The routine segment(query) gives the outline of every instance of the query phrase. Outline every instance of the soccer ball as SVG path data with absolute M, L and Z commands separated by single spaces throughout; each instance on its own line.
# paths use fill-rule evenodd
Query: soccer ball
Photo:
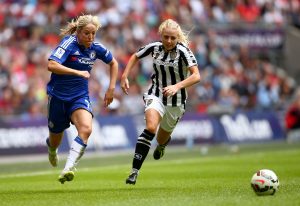
M 251 186 L 256 194 L 260 196 L 263 195 L 274 195 L 275 193 L 279 188 L 279 180 L 277 176 L 272 170 L 266 169 L 262 169 L 258 171 L 252 176 L 251 182 Z

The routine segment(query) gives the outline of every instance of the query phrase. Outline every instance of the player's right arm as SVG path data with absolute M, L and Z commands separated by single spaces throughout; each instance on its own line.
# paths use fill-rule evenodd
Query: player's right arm
M 50 59 L 48 62 L 48 71 L 49 71 L 56 74 L 63 75 L 74 75 L 82 77 L 88 79 L 90 77 L 90 73 L 87 71 L 82 71 L 73 69 L 65 66 L 55 61 Z
M 154 46 L 158 43 L 157 42 L 155 43 L 151 43 L 147 45 L 140 48 L 138 52 L 134 53 L 130 58 L 123 73 L 121 77 L 121 82 L 120 84 L 122 89 L 125 94 L 128 94 L 129 85 L 128 76 L 130 72 L 135 65 L 139 60 L 140 59 L 145 57 L 152 53 L 153 53 Z
M 74 75 L 82 77 L 87 79 L 91 76 L 90 75 L 88 71 L 81 71 L 70 68 L 63 65 L 67 60 L 71 52 L 72 52 L 73 44 L 76 40 L 76 37 L 73 35 L 70 36 L 65 36 L 58 46 L 54 49 L 52 53 L 48 59 L 48 71 L 60 75 Z
M 128 76 L 130 72 L 137 62 L 138 62 L 139 58 L 135 55 L 137 54 L 133 54 L 130 58 L 123 73 L 121 77 L 121 82 L 120 84 L 122 89 L 125 94 L 128 94 L 129 85 Z

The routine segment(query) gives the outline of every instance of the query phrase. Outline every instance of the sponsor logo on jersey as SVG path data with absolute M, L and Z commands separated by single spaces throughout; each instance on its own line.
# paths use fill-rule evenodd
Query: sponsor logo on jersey
M 61 48 L 59 48 L 55 51 L 54 56 L 60 59 L 63 55 L 65 52 L 65 50 Z
M 154 61 L 153 62 L 158 65 L 170 66 L 175 67 L 177 66 L 177 63 L 169 62 L 165 62 L 158 59 L 154 59 Z
M 83 64 L 92 65 L 94 64 L 94 61 L 88 58 L 78 58 L 78 61 Z

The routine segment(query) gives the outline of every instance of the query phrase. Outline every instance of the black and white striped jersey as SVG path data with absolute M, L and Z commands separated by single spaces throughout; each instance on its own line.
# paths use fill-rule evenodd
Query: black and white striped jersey
M 154 71 L 151 77 L 152 83 L 148 90 L 148 95 L 152 94 L 160 98 L 165 106 L 178 106 L 182 105 L 186 103 L 187 96 L 187 92 L 185 88 L 179 90 L 176 94 L 171 97 L 167 97 L 163 96 L 162 92 L 162 88 L 170 85 L 174 85 L 179 82 L 187 78 L 189 74 L 188 68 L 198 64 L 194 55 L 189 48 L 180 43 L 177 44 L 175 48 L 170 51 L 165 51 L 163 48 L 162 42 L 154 42 L 141 47 L 136 54 L 138 58 L 142 58 L 147 56 L 151 54 L 153 61 L 153 67 Z

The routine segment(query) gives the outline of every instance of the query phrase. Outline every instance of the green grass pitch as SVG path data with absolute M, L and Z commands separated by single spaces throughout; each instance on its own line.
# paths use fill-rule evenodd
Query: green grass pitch
M 113 205 L 128 206 L 138 205 L 142 206 L 153 205 L 187 206 L 191 205 L 250 206 L 256 205 L 289 206 L 300 205 L 300 144 L 275 143 L 265 144 L 240 145 L 238 150 L 231 151 L 227 145 L 210 146 L 206 155 L 200 153 L 200 146 L 196 146 L 191 149 L 172 147 L 167 148 L 165 157 L 158 161 L 153 160 L 151 149 L 138 178 L 136 185 L 126 185 L 125 180 L 130 170 L 133 151 L 125 154 L 111 155 L 104 155 L 84 156 L 79 165 L 73 181 L 61 185 L 57 180 L 58 175 L 64 164 L 64 158 L 58 168 L 51 168 L 48 163 L 46 154 L 43 161 L 16 163 L 0 163 L 0 206 L 58 206 L 62 205 L 71 206 L 87 206 L 102 205 L 109 206 Z M 273 196 L 256 196 L 250 185 L 250 179 L 256 170 L 265 168 L 272 169 L 278 175 L 280 183 L 280 190 Z

